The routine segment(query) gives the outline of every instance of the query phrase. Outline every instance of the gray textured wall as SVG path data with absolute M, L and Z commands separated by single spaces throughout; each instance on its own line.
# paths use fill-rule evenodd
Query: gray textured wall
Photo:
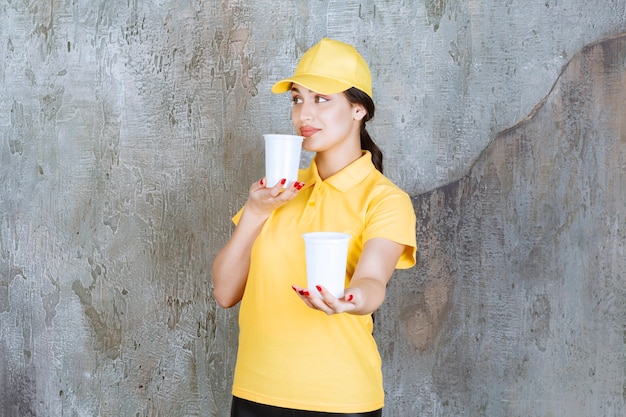
M 393 409 L 389 416 L 577 416 L 626 416 L 626 34 L 589 46 L 573 58 L 548 97 L 527 119 L 498 136 L 463 179 L 413 198 L 419 223 L 417 233 L 421 246 L 417 272 L 399 274 L 390 284 L 390 299 L 396 303 L 385 306 L 378 318 L 379 338 L 385 341 L 386 356 L 397 367 L 385 370 Z
M 620 416 L 625 414 L 624 221 L 624 90 L 624 42 L 620 39 L 577 55 L 584 45 L 626 30 L 626 1 L 422 1 L 418 2 L 326 1 L 27 1 L 1 1 L 0 5 L 0 416 L 226 416 L 236 340 L 236 312 L 218 309 L 210 296 L 210 267 L 213 256 L 231 232 L 230 215 L 244 202 L 248 184 L 263 175 L 259 149 L 261 133 L 290 131 L 288 99 L 268 93 L 273 82 L 291 71 L 299 55 L 324 35 L 354 43 L 372 65 L 377 110 L 373 131 L 385 153 L 388 174 L 415 197 L 422 253 L 419 268 L 397 274 L 378 320 L 377 333 L 384 356 L 388 402 L 385 416 L 558 416 Z M 534 118 L 498 136 L 532 113 Z M 561 71 L 573 59 L 551 93 Z M 545 106 L 531 112 L 548 95 Z

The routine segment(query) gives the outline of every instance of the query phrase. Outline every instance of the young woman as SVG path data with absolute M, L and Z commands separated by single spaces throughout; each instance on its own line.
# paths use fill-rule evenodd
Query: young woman
M 284 180 L 272 185 L 262 179 L 251 186 L 246 204 L 233 219 L 236 226 L 230 239 L 216 257 L 213 267 L 214 298 L 226 309 L 241 302 L 239 347 L 234 379 L 231 417 L 333 416 L 380 417 L 384 401 L 381 361 L 372 333 L 373 327 L 372 314 L 384 301 L 387 284 L 395 268 L 408 268 L 414 265 L 416 249 L 415 216 L 409 196 L 382 174 L 382 154 L 370 137 L 364 125 L 374 116 L 371 75 L 367 64 L 352 46 L 335 40 L 323 39 L 303 55 L 293 76 L 278 82 L 271 88 L 274 93 L 290 92 L 293 99 L 292 120 L 296 131 L 304 137 L 303 149 L 316 153 L 309 168 L 300 170 L 298 181 L 283 190 Z M 343 298 L 336 298 L 320 285 L 321 298 L 307 284 L 303 234 L 314 231 L 342 232 L 351 234 L 346 273 L 346 289 Z

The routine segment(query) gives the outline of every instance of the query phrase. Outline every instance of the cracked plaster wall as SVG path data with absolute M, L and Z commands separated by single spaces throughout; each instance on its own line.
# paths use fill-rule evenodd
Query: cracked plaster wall
M 0 6 L 0 416 L 226 416 L 236 341 L 236 312 L 218 309 L 210 296 L 210 263 L 231 232 L 230 216 L 243 203 L 249 183 L 261 176 L 260 134 L 290 130 L 288 99 L 268 93 L 273 82 L 291 71 L 299 55 L 324 35 L 354 43 L 372 65 L 377 113 L 371 129 L 385 153 L 387 173 L 413 196 L 419 218 L 420 266 L 393 279 L 386 306 L 378 313 L 377 332 L 385 364 L 388 416 L 560 415 L 561 405 L 572 415 L 624 415 L 623 279 L 624 185 L 624 114 L 616 100 L 623 99 L 623 40 L 617 40 L 576 55 L 584 46 L 626 30 L 626 2 L 546 1 L 309 1 L 46 1 L 6 0 Z M 550 91 L 572 58 L 564 78 Z M 543 110 L 532 111 L 547 96 Z

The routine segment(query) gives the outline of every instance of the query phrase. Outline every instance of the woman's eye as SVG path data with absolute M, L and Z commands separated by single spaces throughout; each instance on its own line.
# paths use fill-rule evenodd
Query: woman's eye
M 324 97 L 320 96 L 316 96 L 315 101 L 318 103 L 323 103 L 327 101 L 328 101 L 328 99 Z
M 302 99 L 301 98 L 297 96 L 293 96 L 292 98 L 293 104 L 300 104 L 302 103 Z

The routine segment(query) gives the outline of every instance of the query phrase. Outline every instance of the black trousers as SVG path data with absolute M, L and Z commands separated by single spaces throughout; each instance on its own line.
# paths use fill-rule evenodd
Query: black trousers
M 370 412 L 360 413 L 332 413 L 300 410 L 277 407 L 261 404 L 236 397 L 233 397 L 231 412 L 231 417 L 382 417 L 382 409 Z

